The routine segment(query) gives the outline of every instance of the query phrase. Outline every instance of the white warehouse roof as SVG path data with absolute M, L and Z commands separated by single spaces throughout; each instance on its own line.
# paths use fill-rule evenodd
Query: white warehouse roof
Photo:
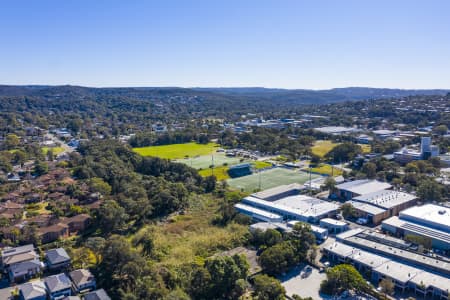
M 323 218 L 325 219 L 321 219 L 320 223 L 323 224 L 334 226 L 338 226 L 338 227 L 342 226 L 346 226 L 347 224 L 346 222 L 333 219 L 329 218 Z
M 244 204 L 277 213 L 286 216 L 286 215 L 306 221 L 310 218 L 318 218 L 338 210 L 339 206 L 336 204 L 318 199 L 302 195 L 297 195 L 283 198 L 279 200 L 271 202 L 269 201 L 259 199 L 251 196 L 245 197 L 242 201 Z
M 340 184 L 335 187 L 340 190 L 345 190 L 354 193 L 354 194 L 363 195 L 376 192 L 379 191 L 388 189 L 392 187 L 389 183 L 377 181 L 378 180 L 371 180 L 365 179 L 367 180 L 357 180 Z
M 427 271 L 421 268 L 412 266 L 381 255 L 368 252 L 339 242 L 336 242 L 324 247 L 324 249 L 341 257 L 350 259 L 354 261 L 371 267 L 373 271 L 404 283 L 411 282 L 418 286 L 423 285 L 427 288 L 432 287 L 438 288 L 442 291 L 448 291 L 450 284 L 450 279 L 446 277 Z
M 360 196 L 354 197 L 353 200 L 370 204 L 375 205 L 375 206 L 388 209 L 416 199 L 417 197 L 414 195 L 402 192 L 389 190 L 380 190 L 372 193 L 364 194 Z
M 445 231 L 439 230 L 422 225 L 417 224 L 417 223 L 402 219 L 396 216 L 390 218 L 383 221 L 382 224 L 385 225 L 406 230 L 413 233 L 424 236 L 447 243 L 450 243 L 450 233 Z
M 347 203 L 351 204 L 354 208 L 372 215 L 377 215 L 385 212 L 387 210 L 386 209 L 378 207 L 374 205 L 367 203 L 350 200 L 345 203 Z
M 446 230 L 450 233 L 450 208 L 442 206 L 431 204 L 427 204 L 425 205 L 412 207 L 401 212 L 400 213 L 400 218 L 404 220 L 423 223 L 425 225 L 430 225 L 434 227 L 438 227 L 442 230 Z
M 326 127 L 322 127 L 314 128 L 315 130 L 323 133 L 334 134 L 344 133 L 357 131 L 357 129 L 352 127 L 333 126 L 324 126 Z
M 236 205 L 235 203 L 235 208 L 257 215 L 270 219 L 281 219 L 283 218 L 279 215 L 265 210 L 260 209 L 247 205 L 239 203 L 237 203 Z
M 373 269 L 374 271 L 387 277 L 392 278 L 403 283 L 406 283 L 411 280 L 417 275 L 423 272 L 423 270 L 401 263 L 391 260 Z
M 295 196 L 291 196 L 275 201 L 276 204 L 283 205 L 290 208 L 294 210 L 301 211 L 301 214 L 305 216 L 310 216 L 317 217 L 335 211 L 340 207 L 337 204 L 330 202 L 307 196 L 303 195 L 297 195 Z

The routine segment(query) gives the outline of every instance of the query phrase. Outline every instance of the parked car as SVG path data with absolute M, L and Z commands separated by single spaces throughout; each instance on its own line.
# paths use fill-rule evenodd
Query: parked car
M 312 272 L 312 268 L 311 266 L 307 266 L 304 270 L 301 276 L 303 278 L 305 278 L 309 276 Z
M 356 222 L 357 224 L 364 225 L 368 223 L 368 220 L 365 218 L 358 218 Z

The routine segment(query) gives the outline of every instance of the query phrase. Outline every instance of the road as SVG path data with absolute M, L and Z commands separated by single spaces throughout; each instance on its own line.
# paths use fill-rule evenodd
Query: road
M 60 144 L 60 147 L 63 148 L 63 152 L 62 152 L 58 155 L 62 155 L 66 153 L 70 153 L 75 151 L 75 149 L 71 147 L 65 142 L 57 137 L 53 134 L 51 133 L 47 133 L 46 136 L 46 138 L 51 140 L 56 144 Z

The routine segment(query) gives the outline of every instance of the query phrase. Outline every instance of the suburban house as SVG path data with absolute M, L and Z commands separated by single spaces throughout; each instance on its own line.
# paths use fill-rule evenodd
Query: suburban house
M 68 230 L 69 226 L 65 224 L 60 223 L 53 225 L 39 229 L 39 233 L 38 233 L 41 238 L 42 243 L 49 243 L 63 237 L 67 237 L 69 232 Z
M 84 296 L 84 300 L 111 300 L 111 299 L 104 290 L 105 289 L 100 289 L 89 293 Z
M 36 276 L 42 271 L 43 267 L 43 263 L 38 259 L 32 259 L 34 260 L 30 260 L 17 263 L 14 264 L 9 267 L 8 275 L 9 275 L 10 282 L 16 282 L 25 281 Z
M 50 214 L 46 214 L 42 215 L 38 215 L 27 219 L 28 224 L 33 224 L 37 226 L 38 227 L 45 227 L 51 225 L 51 223 L 55 221 L 56 219 L 57 218 Z
M 64 273 L 60 273 L 62 274 L 59 274 L 47 277 L 44 279 L 45 285 L 49 295 L 49 298 L 52 300 L 60 299 L 64 297 L 65 296 L 71 296 L 72 294 L 72 288 L 71 290 L 72 285 L 70 279 Z
M 79 269 L 71 272 L 69 274 L 73 284 L 73 288 L 77 293 L 81 293 L 94 290 L 96 287 L 96 282 L 95 278 L 88 269 Z
M 0 232 L 3 236 L 3 239 L 8 239 L 13 242 L 16 242 L 19 235 L 21 231 L 20 227 L 16 225 L 12 226 L 2 227 L 0 228 Z
M 24 205 L 16 203 L 9 201 L 7 201 L 0 204 L 0 212 L 2 216 L 8 219 L 14 219 L 16 215 L 17 216 L 22 216 L 24 209 Z
M 30 282 L 20 285 L 19 288 L 19 296 L 21 300 L 47 300 L 47 295 L 45 285 L 42 281 L 32 281 L 34 282 Z
M 92 218 L 89 215 L 85 214 L 80 214 L 63 220 L 62 223 L 68 226 L 69 231 L 70 233 L 82 231 L 86 229 L 91 223 Z
M 21 262 L 33 260 L 39 258 L 38 254 L 36 253 L 32 244 L 22 246 L 13 248 L 5 248 L 1 253 L 1 266 L 3 270 L 7 270 L 10 266 Z
M 37 203 L 42 201 L 42 195 L 38 193 L 33 193 L 26 196 L 25 201 L 26 204 Z
M 47 266 L 50 270 L 54 270 L 59 269 L 59 270 L 64 269 L 70 266 L 71 260 L 65 249 L 61 248 L 56 248 L 58 249 L 53 249 L 46 251 L 45 256 L 45 258 Z

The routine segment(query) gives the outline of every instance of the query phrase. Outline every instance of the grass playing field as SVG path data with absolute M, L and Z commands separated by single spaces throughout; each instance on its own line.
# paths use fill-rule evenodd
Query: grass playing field
M 272 164 L 268 162 L 262 161 L 254 161 L 253 164 L 254 168 L 257 169 L 262 169 L 267 168 L 272 166 Z
M 315 142 L 311 149 L 312 153 L 321 157 L 323 157 L 336 146 L 339 144 L 337 143 L 333 143 L 332 141 L 326 140 L 319 140 Z
M 319 166 L 310 170 L 313 172 L 323 174 L 323 175 L 338 176 L 343 174 L 343 171 L 340 169 L 334 168 L 332 169 L 331 165 L 327 164 L 322 164 Z
M 228 179 L 227 182 L 231 188 L 248 192 L 253 192 L 259 189 L 259 184 L 261 181 L 261 190 L 267 189 L 281 185 L 294 183 L 298 183 L 302 184 L 309 180 L 309 174 L 305 172 L 296 170 L 292 170 L 284 168 L 274 168 L 269 170 L 247 176 L 232 179 Z M 311 174 L 312 179 L 319 177 L 320 175 Z
M 187 157 L 194 157 L 196 156 L 212 154 L 216 149 L 219 145 L 215 143 L 202 144 L 192 143 L 187 143 L 185 144 L 176 144 L 157 146 L 152 146 L 136 148 L 133 148 L 133 151 L 143 156 L 154 156 L 162 158 L 173 159 L 181 159 Z
M 312 153 L 321 157 L 323 157 L 336 146 L 340 144 L 338 143 L 333 143 L 332 141 L 326 140 L 320 140 L 315 142 L 311 149 Z M 361 148 L 363 153 L 370 153 L 371 151 L 371 147 L 370 145 L 362 144 L 358 144 Z
M 227 166 L 220 166 L 216 167 L 212 170 L 211 168 L 199 170 L 198 173 L 203 177 L 205 177 L 213 175 L 215 176 L 217 181 L 220 181 L 225 180 L 230 178 L 228 174 L 228 171 L 229 167 Z

